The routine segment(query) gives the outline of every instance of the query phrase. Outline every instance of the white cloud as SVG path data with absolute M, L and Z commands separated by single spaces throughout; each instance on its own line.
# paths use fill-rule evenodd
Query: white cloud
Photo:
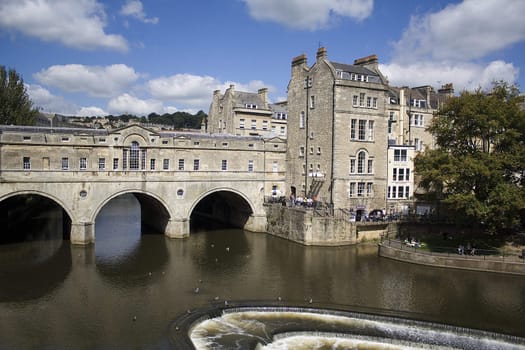
M 127 3 L 122 6 L 120 13 L 125 16 L 130 16 L 135 18 L 145 23 L 157 24 L 159 20 L 157 17 L 148 18 L 145 13 L 141 1 L 137 0 L 128 0 Z
M 390 83 L 395 86 L 415 86 L 428 85 L 439 87 L 444 84 L 451 82 L 453 83 L 456 91 L 469 90 L 473 90 L 480 87 L 487 90 L 491 88 L 492 82 L 502 80 L 512 83 L 516 81 L 518 77 L 519 69 L 512 64 L 501 61 L 494 61 L 486 65 L 474 63 L 459 63 L 449 64 L 432 62 L 428 61 L 419 63 L 405 64 L 394 63 L 388 64 L 381 64 L 379 68 L 388 78 Z
M 101 108 L 95 106 L 91 106 L 89 107 L 83 107 L 78 110 L 75 114 L 75 115 L 80 116 L 86 116 L 90 117 L 93 116 L 106 116 L 110 114 Z
M 42 112 L 56 113 L 69 115 L 71 114 L 75 114 L 77 107 L 72 103 L 66 101 L 62 96 L 58 96 L 54 95 L 48 90 L 41 86 L 36 84 L 26 84 L 26 90 L 34 106 L 39 108 Z
M 204 110 L 208 107 L 212 97 L 213 91 L 218 90 L 224 91 L 229 85 L 234 84 L 237 90 L 251 92 L 257 91 L 259 88 L 266 87 L 262 81 L 252 81 L 246 84 L 230 82 L 221 82 L 215 78 L 208 76 L 202 76 L 187 74 L 177 74 L 167 77 L 161 77 L 150 80 L 147 84 L 150 94 L 155 98 L 164 101 L 172 101 L 179 105 L 194 109 L 195 108 Z M 273 89 L 271 86 L 269 90 Z
M 343 17 L 350 17 L 360 21 L 371 15 L 373 8 L 373 0 L 289 0 L 285 1 L 279 0 L 243 0 L 247 5 L 251 16 L 257 20 L 266 21 L 273 21 L 292 28 L 302 30 L 315 30 L 329 27 L 335 19 Z
M 41 0 L 37 1 L 29 0 L 1 0 L 0 5 L 0 26 L 6 29 L 20 32 L 28 36 L 35 37 L 45 41 L 59 42 L 66 46 L 84 50 L 92 50 L 100 48 L 121 51 L 128 51 L 128 45 L 126 39 L 119 35 L 105 33 L 104 28 L 106 24 L 106 16 L 102 5 L 95 0 Z
M 35 74 L 35 77 L 40 83 L 59 88 L 67 92 L 83 92 L 96 97 L 110 97 L 118 95 L 127 88 L 139 78 L 139 74 L 136 73 L 134 69 L 123 64 L 118 64 L 107 66 L 90 66 L 75 64 L 59 65 L 52 66 Z
M 162 101 L 151 99 L 144 100 L 129 94 L 125 93 L 121 95 L 110 100 L 108 104 L 108 109 L 110 113 L 117 114 L 122 114 L 127 113 L 139 116 L 146 116 L 153 112 L 161 114 L 167 110 L 163 105 Z
M 466 0 L 459 4 L 450 5 L 441 11 L 420 16 L 413 16 L 409 26 L 399 41 L 395 45 L 395 60 L 415 62 L 422 59 L 443 60 L 457 60 L 466 61 L 482 57 L 507 47 L 525 39 L 525 22 L 522 17 L 525 12 L 525 1 L 515 0 Z
M 412 16 L 409 26 L 402 35 L 401 39 L 394 44 L 393 60 L 389 64 L 381 65 L 382 72 L 387 75 L 391 84 L 399 86 L 406 85 L 410 86 L 425 85 L 439 86 L 450 82 L 454 84 L 456 91 L 478 89 L 476 88 L 491 89 L 492 82 L 501 80 L 514 84 L 519 78 L 519 69 L 512 63 L 499 60 L 490 61 L 482 60 L 487 56 L 525 40 L 525 22 L 522 15 L 525 11 L 525 1 L 507 0 L 492 1 L 488 0 L 465 0 L 461 3 L 449 5 L 439 12 Z

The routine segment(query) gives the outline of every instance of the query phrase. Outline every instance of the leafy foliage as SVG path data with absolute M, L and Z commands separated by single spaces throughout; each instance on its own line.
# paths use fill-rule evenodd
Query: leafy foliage
M 202 111 L 200 111 L 195 115 L 185 112 L 176 112 L 171 114 L 167 113 L 160 115 L 155 113 L 151 113 L 148 117 L 149 122 L 155 124 L 159 124 L 172 126 L 176 129 L 181 129 L 185 128 L 194 129 L 199 129 L 201 125 L 202 120 L 208 116 Z
M 5 66 L 0 66 L 0 123 L 3 124 L 26 125 L 32 125 L 38 114 L 38 110 L 34 108 L 32 103 L 28 96 L 22 79 L 14 69 L 10 69 L 6 70 Z
M 525 206 L 525 114 L 519 107 L 522 100 L 516 87 L 501 83 L 495 83 L 492 91 L 487 94 L 479 90 L 472 93 L 465 91 L 457 97 L 452 97 L 442 106 L 428 129 L 435 137 L 438 148 L 418 155 L 415 160 L 415 171 L 421 178 L 420 185 L 427 190 L 428 198 L 442 201 L 454 216 L 455 222 L 471 225 L 484 224 L 489 230 L 500 232 L 512 229 L 520 222 L 520 212 Z

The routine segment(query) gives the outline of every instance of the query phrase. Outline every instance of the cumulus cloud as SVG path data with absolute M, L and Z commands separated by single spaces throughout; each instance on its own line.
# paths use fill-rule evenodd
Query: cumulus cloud
M 525 2 L 512 0 L 491 1 L 487 0 L 465 0 L 461 3 L 449 5 L 440 11 L 412 17 L 410 23 L 398 41 L 393 44 L 394 49 L 392 63 L 380 66 L 393 85 L 438 85 L 453 82 L 457 90 L 482 88 L 489 89 L 494 81 L 504 80 L 512 84 L 518 80 L 519 69 L 511 63 L 498 60 L 483 62 L 484 57 L 525 40 L 525 22 L 522 15 L 525 11 Z
M 273 87 L 264 86 L 264 82 L 258 80 L 252 81 L 246 84 L 231 82 L 221 82 L 217 79 L 209 76 L 201 76 L 189 74 L 178 74 L 167 77 L 161 77 L 150 80 L 147 84 L 150 94 L 155 98 L 164 101 L 172 101 L 179 105 L 182 105 L 191 108 L 203 109 L 203 105 L 208 107 L 214 90 L 219 90 L 223 91 L 232 84 L 236 86 L 236 89 L 240 91 L 253 92 L 263 87 L 268 87 L 270 91 L 273 90 Z
M 91 96 L 100 98 L 108 103 L 106 108 L 98 106 L 85 106 L 81 107 L 71 104 L 67 105 L 62 97 L 54 96 L 46 89 L 39 85 L 31 85 L 30 96 L 35 103 L 43 107 L 46 111 L 64 114 L 87 116 L 94 116 L 129 113 L 139 116 L 146 116 L 151 113 L 172 113 L 178 111 L 186 111 L 190 113 L 195 113 L 200 110 L 207 111 L 211 102 L 213 91 L 218 90 L 223 92 L 233 84 L 237 91 L 254 92 L 263 87 L 268 88 L 270 93 L 276 89 L 260 80 L 255 80 L 244 83 L 229 81 L 224 82 L 210 76 L 201 76 L 189 74 L 177 74 L 166 77 L 161 77 L 149 80 L 143 86 L 133 85 L 130 93 L 130 87 L 140 76 L 134 69 L 124 65 L 104 66 L 64 65 L 50 67 L 36 74 L 35 77 L 40 83 L 57 88 L 68 93 L 86 93 Z
M 519 70 L 511 64 L 500 61 L 494 61 L 487 65 L 476 63 L 456 63 L 452 64 L 431 62 L 425 62 L 406 64 L 393 63 L 380 65 L 380 69 L 388 78 L 391 84 L 398 86 L 418 86 L 425 85 L 438 86 L 451 82 L 454 84 L 456 91 L 469 90 L 480 88 L 488 90 L 492 87 L 492 82 L 501 80 L 509 82 L 513 82 L 517 80 Z
M 143 4 L 138 0 L 128 0 L 122 7 L 120 11 L 121 15 L 133 17 L 145 23 L 156 24 L 158 23 L 159 19 L 155 17 L 148 18 L 145 13 L 143 8 Z
M 37 1 L 29 0 L 1 0 L 0 5 L 0 27 L 51 42 L 59 42 L 68 47 L 85 50 L 92 50 L 100 48 L 121 51 L 128 51 L 128 44 L 126 39 L 119 35 L 107 34 L 104 30 L 106 23 L 106 15 L 102 5 L 95 0 L 41 0 Z
M 83 92 L 95 97 L 111 97 L 119 94 L 138 79 L 139 75 L 134 69 L 123 64 L 116 64 L 108 66 L 89 66 L 77 64 L 71 64 L 67 65 L 54 65 L 35 74 L 35 78 L 42 84 L 59 88 L 67 92 Z
M 525 1 L 507 0 L 494 1 L 486 0 L 466 0 L 459 4 L 450 5 L 441 11 L 421 16 L 413 16 L 409 26 L 399 41 L 395 45 L 395 56 L 397 60 L 405 60 L 414 61 L 423 59 L 448 60 L 460 60 L 464 61 L 479 58 L 512 45 L 525 39 L 525 22 L 522 17 L 525 12 Z
M 77 110 L 77 106 L 72 103 L 68 102 L 61 96 L 57 96 L 53 94 L 48 90 L 41 86 L 37 84 L 26 84 L 25 86 L 28 95 L 32 102 L 35 107 L 44 112 L 64 114 L 68 115 L 75 114 Z
M 371 15 L 373 8 L 373 0 L 325 0 L 321 1 L 315 0 L 242 0 L 247 4 L 250 15 L 257 20 L 276 22 L 295 29 L 304 30 L 314 30 L 326 28 L 337 18 L 348 17 L 361 21 Z
M 153 99 L 142 99 L 127 93 L 125 93 L 110 100 L 108 104 L 108 109 L 110 113 L 117 114 L 121 114 L 128 113 L 139 116 L 145 116 L 150 114 L 154 112 L 159 114 L 164 113 L 166 109 L 163 105 L 162 101 L 157 100 Z
M 91 106 L 89 107 L 81 107 L 75 114 L 75 115 L 80 116 L 85 116 L 89 117 L 94 116 L 106 116 L 110 114 L 101 108 L 95 106 Z

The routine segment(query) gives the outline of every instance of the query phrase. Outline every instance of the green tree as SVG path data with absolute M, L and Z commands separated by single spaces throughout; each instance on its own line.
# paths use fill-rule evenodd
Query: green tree
M 6 70 L 5 66 L 0 66 L 0 123 L 3 124 L 28 125 L 33 125 L 39 111 L 33 107 L 33 103 L 28 96 L 22 79 L 14 69 L 10 69 Z
M 458 224 L 475 225 L 482 224 L 487 229 L 494 232 L 505 232 L 516 226 L 520 221 L 520 212 L 525 206 L 525 113 L 518 107 L 523 100 L 516 87 L 502 82 L 495 83 L 491 92 L 486 94 L 479 89 L 474 92 L 463 92 L 457 97 L 450 98 L 437 112 L 428 130 L 434 135 L 438 148 L 419 154 L 415 159 L 415 170 L 420 179 L 420 184 L 427 192 L 427 199 L 441 200 Z

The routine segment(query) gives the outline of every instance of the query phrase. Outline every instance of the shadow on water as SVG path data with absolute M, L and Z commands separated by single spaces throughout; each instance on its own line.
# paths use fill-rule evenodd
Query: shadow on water
M 0 245 L 0 279 L 1 283 L 9 283 L 9 288 L 0 288 L 0 302 L 13 301 L 23 301 L 36 299 L 49 294 L 64 282 L 71 271 L 72 267 L 71 252 L 69 242 L 59 241 L 40 241 L 36 242 L 15 243 L 6 245 Z
M 69 232 L 69 227 L 63 223 L 70 223 L 69 219 L 58 205 L 49 199 L 39 196 L 24 195 L 7 199 L 0 204 L 0 210 L 4 219 L 0 233 L 0 284 L 8 283 L 10 288 L 0 288 L 0 301 L 23 301 L 36 299 L 49 294 L 65 281 L 72 269 L 72 263 L 70 245 L 69 241 L 62 239 L 68 235 L 63 232 Z

